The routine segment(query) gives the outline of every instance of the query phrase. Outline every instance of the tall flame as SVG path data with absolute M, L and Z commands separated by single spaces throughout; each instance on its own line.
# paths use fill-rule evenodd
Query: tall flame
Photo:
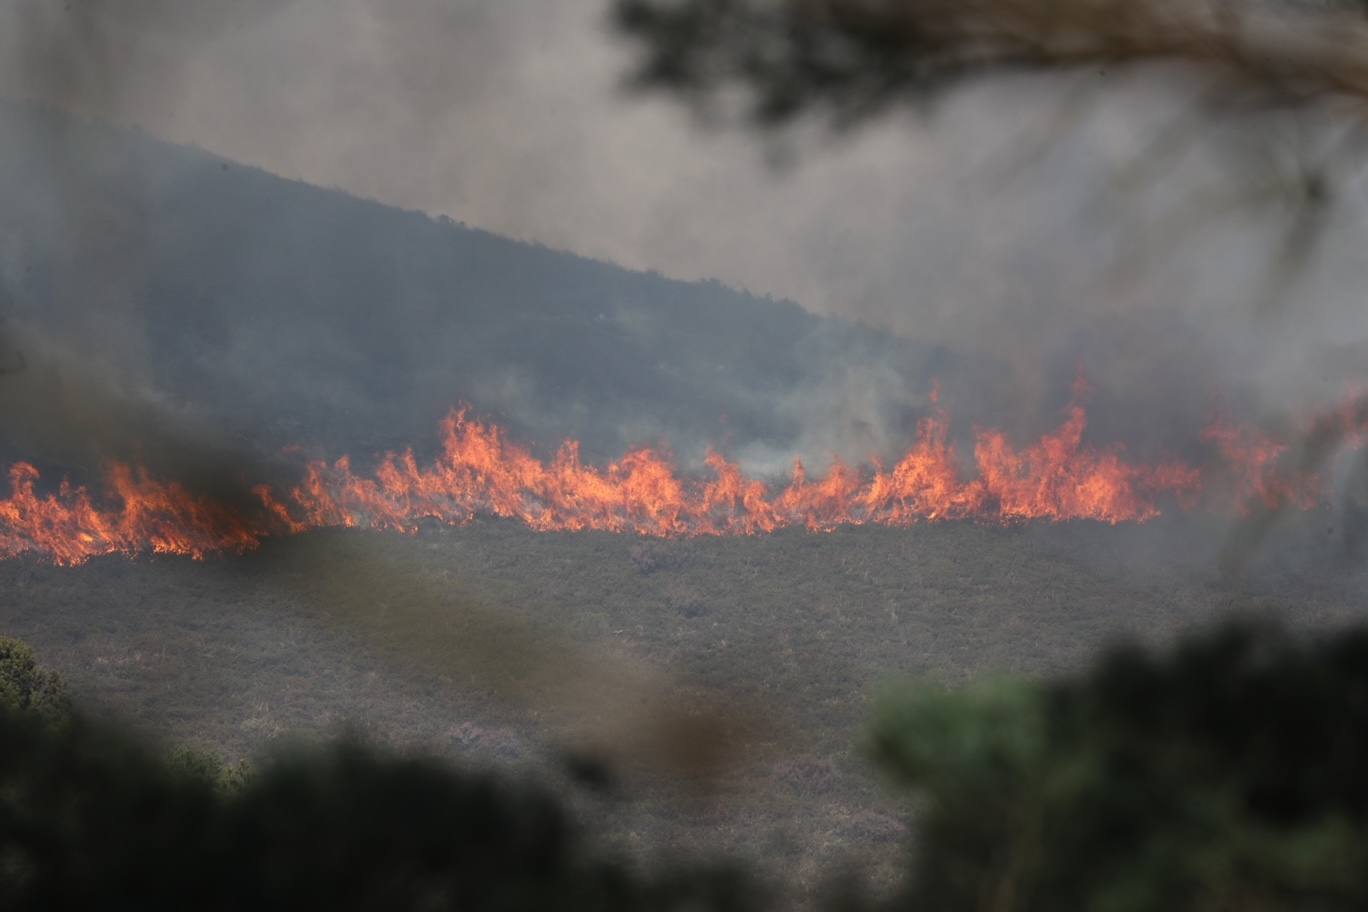
M 1169 503 L 1190 510 L 1204 498 L 1204 471 L 1176 460 L 1146 466 L 1128 461 L 1120 446 L 1096 447 L 1084 442 L 1088 413 L 1076 398 L 1057 429 L 1020 449 L 1001 430 L 978 430 L 974 436 L 972 472 L 964 470 L 950 438 L 950 416 L 937 404 L 918 425 L 914 443 L 895 464 L 857 468 L 838 462 L 815 478 L 797 461 L 788 480 L 777 487 L 748 475 L 716 451 L 706 457 L 709 478 L 688 478 L 663 452 L 637 448 L 602 468 L 584 464 L 578 441 L 565 441 L 549 461 L 508 440 L 502 429 L 458 409 L 441 423 L 441 454 L 421 465 L 411 450 L 385 453 L 372 473 L 354 471 L 350 458 L 308 462 L 297 485 L 284 493 L 262 485 L 254 489 L 260 505 L 248 511 L 194 495 L 182 485 L 153 479 L 141 468 L 116 463 L 108 469 L 100 497 L 64 479 L 53 493 L 39 493 L 40 471 L 26 462 L 10 467 L 10 495 L 0 500 L 0 559 L 29 554 L 62 565 L 80 564 L 98 555 L 164 553 L 201 558 L 215 552 L 242 553 L 266 539 L 326 527 L 359 527 L 414 534 L 424 521 L 461 525 L 480 515 L 512 518 L 537 531 L 597 530 L 659 537 L 755 535 L 793 526 L 818 531 L 865 524 L 899 526 L 958 518 L 1000 522 L 1089 520 L 1112 524 L 1150 521 Z M 1218 470 L 1242 500 L 1252 498 L 1270 507 L 1312 507 L 1320 498 L 1320 480 L 1279 469 L 1285 447 L 1254 431 L 1214 422 L 1203 436 L 1219 458 Z

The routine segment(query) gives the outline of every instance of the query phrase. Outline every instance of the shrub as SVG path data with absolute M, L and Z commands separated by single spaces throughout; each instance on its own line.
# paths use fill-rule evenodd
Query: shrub
M 579 909 L 743 912 L 759 905 L 751 880 L 732 869 L 674 869 L 645 875 L 599 851 L 593 840 L 573 826 L 558 801 L 540 788 L 489 774 L 462 771 L 438 760 L 387 753 L 350 740 L 278 757 L 225 793 L 221 765 L 190 750 L 169 757 L 106 725 L 76 716 L 64 726 L 50 726 L 33 714 L 0 708 L 0 907 L 9 910 L 87 908 L 485 910 Z
M 953 693 L 907 692 L 884 702 L 873 743 L 875 755 L 896 781 L 919 788 L 925 802 L 915 872 L 901 900 L 919 908 L 1045 910 L 1361 909 L 1368 905 L 1368 655 L 1368 631 L 1353 631 L 1318 640 L 1300 640 L 1273 628 L 1235 625 L 1189 641 L 1165 657 L 1129 648 L 1110 653 L 1087 675 L 1051 684 L 996 684 Z
M 21 640 L 0 636 L 0 707 L 15 711 L 35 714 L 50 722 L 59 722 L 70 716 L 71 704 L 65 682 L 56 673 L 40 668 L 30 647 Z

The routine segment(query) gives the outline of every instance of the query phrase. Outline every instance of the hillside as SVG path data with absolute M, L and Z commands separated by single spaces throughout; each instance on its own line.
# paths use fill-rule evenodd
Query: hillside
M 159 391 L 271 447 L 289 443 L 365 453 L 384 447 L 429 444 L 438 417 L 465 401 L 536 445 L 552 445 L 567 436 L 580 437 L 593 458 L 616 456 L 633 443 L 669 441 L 687 459 L 709 444 L 789 454 L 799 442 L 826 449 L 854 448 L 858 457 L 880 443 L 871 426 L 911 422 L 905 404 L 918 402 L 945 361 L 945 353 L 711 282 L 683 283 L 501 237 L 445 219 L 391 208 L 283 178 L 146 136 L 27 109 L 0 106 L 0 199 L 7 201 L 0 233 L 0 313 L 115 359 Z

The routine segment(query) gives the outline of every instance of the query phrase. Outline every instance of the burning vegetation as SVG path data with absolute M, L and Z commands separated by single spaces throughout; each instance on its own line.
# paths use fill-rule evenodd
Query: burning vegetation
M 535 531 L 603 531 L 657 537 L 756 535 L 793 527 L 822 531 L 862 524 L 897 526 L 948 519 L 1001 523 L 1084 520 L 1112 524 L 1146 522 L 1172 507 L 1242 513 L 1258 509 L 1312 509 L 1324 500 L 1326 483 L 1319 472 L 1289 464 L 1289 447 L 1257 429 L 1214 420 L 1202 435 L 1213 456 L 1200 466 L 1175 459 L 1146 464 L 1129 460 L 1122 446 L 1086 443 L 1087 411 L 1077 394 L 1055 430 L 1022 447 L 994 428 L 975 430 L 970 470 L 950 438 L 950 415 L 938 405 L 919 422 L 915 441 L 897 463 L 855 467 L 836 461 L 821 475 L 811 475 L 800 460 L 782 485 L 767 484 L 714 450 L 706 459 L 711 478 L 690 477 L 664 452 L 642 447 L 601 468 L 583 463 L 579 441 L 566 440 L 548 461 L 510 440 L 499 426 L 456 409 L 442 421 L 440 455 L 423 465 L 411 450 L 385 453 L 371 472 L 356 471 L 349 457 L 306 463 L 299 483 L 285 491 L 258 484 L 253 509 L 242 509 L 193 492 L 179 482 L 159 480 L 142 467 L 112 463 L 99 496 L 67 479 L 43 493 L 39 469 L 23 461 L 10 466 L 10 495 L 0 502 L 0 557 L 28 555 L 68 566 L 102 555 L 177 554 L 200 558 L 216 552 L 246 552 L 269 538 L 329 527 L 356 527 L 415 534 L 423 521 L 460 525 L 482 515 L 516 519 Z M 1347 406 L 1334 413 L 1337 441 L 1362 442 L 1361 415 Z

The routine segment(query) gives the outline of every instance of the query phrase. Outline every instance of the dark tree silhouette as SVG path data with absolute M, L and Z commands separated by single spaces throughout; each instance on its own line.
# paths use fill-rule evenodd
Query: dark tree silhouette
M 904 900 L 911 909 L 1295 909 L 1352 910 L 1368 904 L 1368 782 L 1362 774 L 1368 751 L 1368 632 L 1361 629 L 1318 639 L 1299 638 L 1277 628 L 1239 623 L 1186 640 L 1168 655 L 1127 647 L 1105 656 L 1090 673 L 1046 685 L 982 685 L 965 693 L 904 693 L 887 704 L 875 740 L 875 753 L 898 780 L 923 789 L 929 806 L 920 828 L 920 854 Z
M 1086 68 L 1102 70 L 1156 63 L 1176 64 L 1246 100 L 1302 104 L 1337 96 L 1360 105 L 1368 100 L 1368 26 L 1361 3 L 1141 0 L 673 0 L 615 0 L 614 17 L 619 28 L 635 39 L 642 53 L 636 83 L 700 97 L 739 86 L 750 98 L 749 113 L 758 123 L 774 125 L 820 110 L 846 125 L 901 101 L 923 101 L 970 78 L 986 75 Z
M 174 755 L 169 759 L 110 725 L 77 715 L 59 726 L 32 712 L 0 710 L 0 908 L 19 910 L 107 908 L 237 910 L 301 909 L 472 910 L 745 910 L 761 904 L 753 882 L 733 869 L 676 867 L 647 874 L 608 854 L 574 824 L 550 792 L 493 775 L 459 770 L 437 760 L 382 752 L 350 740 L 282 756 L 225 790 L 214 771 Z
M 883 703 L 868 750 L 897 786 L 921 793 L 907 880 L 896 895 L 870 899 L 853 881 L 821 906 L 828 909 L 1051 910 L 1354 910 L 1368 900 L 1368 628 L 1310 638 L 1248 623 L 1222 626 L 1159 654 L 1127 646 L 1104 656 L 1091 671 L 1052 682 L 985 681 L 964 690 L 901 689 Z M 6 706 L 0 719 L 0 909 L 64 908 L 594 910 L 751 910 L 771 907 L 756 878 L 735 867 L 672 863 L 646 868 L 627 864 L 602 849 L 543 787 L 344 741 L 276 757 L 225 789 L 216 766 L 166 756 L 109 724 L 75 714 L 63 722 Z

